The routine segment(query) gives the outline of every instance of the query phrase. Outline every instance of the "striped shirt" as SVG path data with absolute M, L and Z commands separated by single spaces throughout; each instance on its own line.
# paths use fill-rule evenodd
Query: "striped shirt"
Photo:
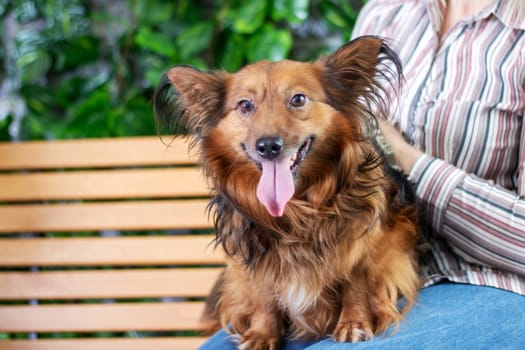
M 399 55 L 403 65 L 405 81 L 389 120 L 399 127 L 411 144 L 425 152 L 416 162 L 410 172 L 409 179 L 414 182 L 426 224 L 430 226 L 421 260 L 421 271 L 425 286 L 444 280 L 497 287 L 525 295 L 525 124 L 523 120 L 525 108 L 525 4 L 520 0 L 497 0 L 478 13 L 457 23 L 440 38 L 439 33 L 446 9 L 446 0 L 370 0 L 361 12 L 352 36 L 371 34 L 389 38 L 389 43 Z

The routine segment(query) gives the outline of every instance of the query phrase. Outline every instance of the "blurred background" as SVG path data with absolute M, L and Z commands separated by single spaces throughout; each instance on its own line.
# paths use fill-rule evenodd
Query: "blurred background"
M 202 69 L 220 69 L 235 71 L 244 64 L 263 59 L 278 60 L 285 58 L 301 60 L 312 60 L 339 47 L 349 39 L 358 12 L 366 0 L 181 0 L 0 0 L 0 140 L 64 139 L 69 138 L 153 135 L 157 133 L 151 103 L 153 92 L 163 72 L 175 64 L 190 64 Z

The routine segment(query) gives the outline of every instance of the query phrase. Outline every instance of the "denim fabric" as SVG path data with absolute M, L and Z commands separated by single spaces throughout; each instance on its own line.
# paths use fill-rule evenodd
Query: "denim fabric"
M 511 350 L 525 349 L 525 297 L 511 292 L 490 287 L 445 283 L 422 289 L 417 303 L 406 316 L 397 331 L 387 337 L 379 335 L 370 341 L 357 343 L 337 343 L 329 339 L 313 342 L 283 342 L 281 348 L 287 350 L 297 350 L 301 349 L 316 350 L 377 349 L 427 349 L 432 350 L 441 349 L 452 350 L 456 349 L 479 350 L 507 349 Z M 237 348 L 224 331 L 219 331 L 202 346 L 200 350 L 218 349 L 227 350 Z

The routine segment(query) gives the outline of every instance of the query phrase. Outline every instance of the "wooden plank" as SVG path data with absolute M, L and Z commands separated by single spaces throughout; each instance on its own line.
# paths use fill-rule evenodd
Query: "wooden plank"
M 0 170 L 21 169 L 79 168 L 92 167 L 106 167 L 144 165 L 179 164 L 194 164 L 196 157 L 191 155 L 188 151 L 187 141 L 181 137 L 175 139 L 171 136 L 158 137 L 153 135 L 152 137 L 140 137 L 118 138 L 47 141 L 28 141 L 21 143 L 0 143 Z
M 195 350 L 208 338 L 202 337 L 154 337 L 152 338 L 124 338 L 120 339 L 96 338 L 58 339 L 20 340 L 14 340 L 0 341 L 0 350 L 176 350 Z
M 202 329 L 199 319 L 204 307 L 204 302 L 160 302 L 156 303 L 119 303 L 97 304 L 79 304 L 17 305 L 0 305 L 0 332 L 95 332 L 108 331 L 123 332 L 132 330 L 139 331 L 159 331 L 198 330 Z
M 224 262 L 224 256 L 220 249 L 214 250 L 212 243 L 213 235 L 195 235 L 193 236 L 148 236 L 114 237 L 68 238 L 60 238 L 0 239 L 0 266 L 88 266 L 111 265 L 117 266 L 128 265 L 181 265 L 220 264 Z
M 179 268 L 175 269 L 112 270 L 33 272 L 0 272 L 0 300 L 55 299 L 65 300 L 70 299 L 134 298 L 189 297 L 204 297 L 208 295 L 215 281 L 223 269 L 219 268 Z
M 156 169 L 139 169 L 117 170 L 31 173 L 17 174 L 0 174 L 0 200 L 9 201 L 84 199 L 146 198 L 209 196 L 209 190 L 203 178 L 201 169 L 194 167 L 190 168 Z
M 205 211 L 209 200 L 188 200 L 184 201 L 178 200 L 160 200 L 158 201 L 81 203 L 45 204 L 0 206 L 0 233 L 25 232 L 30 231 L 34 232 L 110 230 L 147 230 L 185 228 L 189 229 L 210 228 L 211 224 Z

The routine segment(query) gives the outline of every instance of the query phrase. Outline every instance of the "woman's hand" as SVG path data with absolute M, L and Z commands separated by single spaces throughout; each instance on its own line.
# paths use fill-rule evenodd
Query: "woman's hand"
M 378 126 L 385 139 L 391 147 L 396 163 L 401 169 L 404 174 L 408 174 L 416 160 L 423 154 L 421 151 L 413 147 L 407 143 L 399 131 L 392 126 L 386 121 L 378 118 Z

